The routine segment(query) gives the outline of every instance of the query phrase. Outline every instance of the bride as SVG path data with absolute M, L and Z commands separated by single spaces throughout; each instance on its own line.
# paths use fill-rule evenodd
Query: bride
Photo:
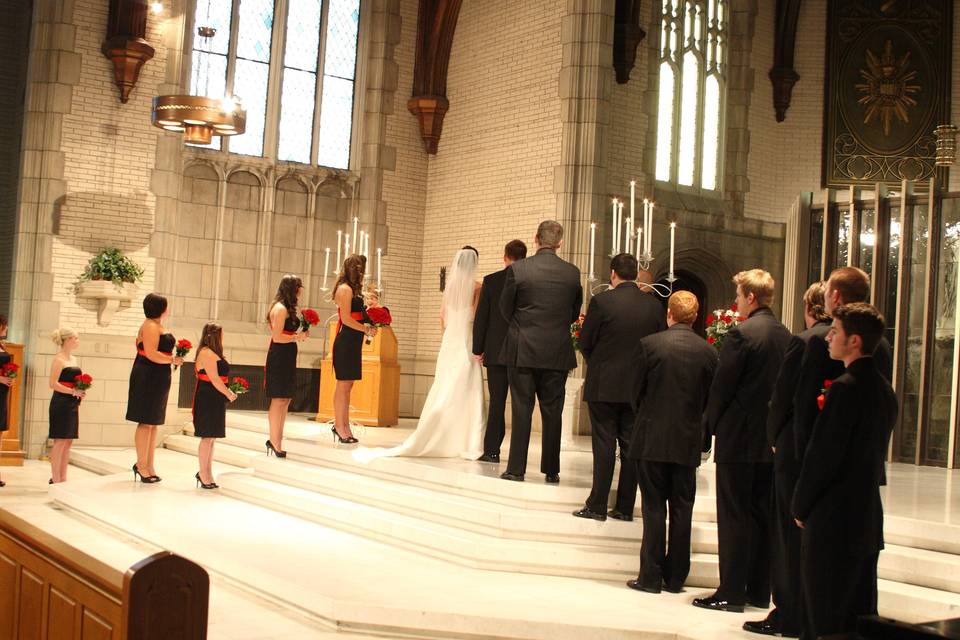
M 472 358 L 472 328 L 480 287 L 476 274 L 478 258 L 476 250 L 471 247 L 457 251 L 448 274 L 441 309 L 441 322 L 443 333 L 432 386 L 428 394 L 415 431 L 399 446 L 389 449 L 361 449 L 356 452 L 356 458 L 364 460 L 387 456 L 430 457 L 460 457 L 475 461 L 482 453 L 482 437 L 485 420 L 481 364 Z

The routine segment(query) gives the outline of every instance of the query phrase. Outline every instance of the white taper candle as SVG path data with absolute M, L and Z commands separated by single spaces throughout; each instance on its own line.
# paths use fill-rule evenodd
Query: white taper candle
M 636 181 L 631 179 L 630 184 L 630 205 L 629 228 L 630 230 L 627 235 L 627 243 L 626 252 L 631 254 L 631 243 L 634 227 L 635 229 L 635 193 Z
M 335 267 L 336 272 L 339 276 L 339 272 L 342 265 L 341 258 L 341 249 L 343 238 L 343 234 L 342 230 L 337 230 L 336 258 Z
M 377 288 L 378 290 L 382 289 L 382 249 L 378 247 L 376 251 L 377 253 Z
M 591 281 L 594 277 L 594 264 L 595 246 L 596 224 L 592 222 L 590 226 L 589 254 L 588 258 L 589 270 L 589 278 Z
M 355 254 L 357 250 L 358 234 L 358 217 L 355 216 L 353 220 L 353 243 L 351 246 L 351 251 Z
M 611 247 L 611 256 L 616 254 L 617 231 L 618 229 L 617 218 L 617 199 L 613 197 L 612 204 L 612 224 Z
M 331 251 L 328 246 L 325 250 L 325 262 L 324 273 L 323 288 L 326 289 L 327 287 L 327 281 L 329 274 L 329 267 L 330 255 Z
M 675 241 L 675 235 L 676 223 L 671 221 L 670 226 L 670 248 L 669 271 L 669 276 L 672 277 L 674 276 L 674 263 Z
M 642 255 L 643 226 L 636 228 L 637 239 L 636 240 L 636 259 L 640 262 Z

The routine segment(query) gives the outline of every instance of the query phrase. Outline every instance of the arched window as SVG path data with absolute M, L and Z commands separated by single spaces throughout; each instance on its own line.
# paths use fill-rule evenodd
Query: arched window
M 722 132 L 726 102 L 727 38 L 728 0 L 662 0 L 656 164 L 655 179 L 705 191 L 716 191 L 720 189 Z
M 215 138 L 211 146 L 236 153 L 344 169 L 349 167 L 353 129 L 360 7 L 360 0 L 197 0 L 193 24 L 193 49 L 190 91 L 193 95 L 233 96 L 241 100 L 247 114 L 246 133 L 229 139 Z M 211 38 L 197 32 L 205 26 L 216 31 Z

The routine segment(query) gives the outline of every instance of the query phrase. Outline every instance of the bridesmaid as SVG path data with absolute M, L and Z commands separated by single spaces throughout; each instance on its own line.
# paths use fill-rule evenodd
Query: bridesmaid
M 334 288 L 333 298 L 338 308 L 338 326 L 333 348 L 333 366 L 337 382 L 334 397 L 334 425 L 331 429 L 335 442 L 350 444 L 359 442 L 352 434 L 349 421 L 349 402 L 353 384 L 362 377 L 361 366 L 361 354 L 364 336 L 373 337 L 377 331 L 375 327 L 361 322 L 365 319 L 365 309 L 362 293 L 362 288 L 366 265 L 366 256 L 353 254 L 344 261 L 340 275 Z
M 0 455 L 2 455 L 2 444 L 3 434 L 9 429 L 8 416 L 9 390 L 13 383 L 12 378 L 0 375 Z M 0 314 L 0 367 L 4 366 L 12 361 L 12 356 L 4 349 L 4 340 L 7 334 L 8 321 L 5 315 Z M 0 488 L 7 486 L 4 481 L 0 479 Z
M 48 384 L 53 391 L 49 406 L 49 437 L 53 442 L 50 458 L 52 475 L 51 484 L 66 482 L 71 447 L 74 439 L 78 438 L 79 416 L 78 408 L 86 392 L 75 389 L 74 381 L 82 372 L 73 354 L 79 344 L 79 334 L 72 329 L 62 328 L 52 332 L 52 339 L 59 349 L 52 362 Z
M 265 396 L 270 399 L 268 414 L 270 437 L 265 443 L 267 454 L 273 453 L 279 458 L 286 458 L 286 451 L 282 449 L 283 431 L 290 403 L 294 395 L 298 348 L 296 343 L 309 339 L 309 331 L 297 332 L 300 325 L 297 312 L 297 307 L 303 288 L 301 278 L 292 274 L 287 274 L 282 277 L 275 297 L 267 316 L 271 331 L 271 339 L 265 365 Z
M 194 431 L 194 435 L 201 438 L 199 449 L 199 471 L 195 477 L 198 485 L 205 489 L 215 489 L 219 486 L 213 481 L 212 470 L 213 449 L 216 439 L 225 437 L 225 423 L 226 403 L 236 401 L 237 395 L 226 387 L 229 371 L 229 363 L 223 358 L 222 327 L 215 323 L 209 323 L 204 326 L 196 355 L 195 369 L 197 380 L 192 407 Z
M 138 423 L 135 436 L 137 461 L 132 467 L 135 480 L 139 477 L 141 482 L 154 483 L 162 480 L 155 474 L 154 459 L 157 436 L 157 426 L 164 423 L 166 407 L 171 383 L 171 364 L 182 365 L 183 358 L 173 356 L 175 341 L 174 335 L 165 332 L 162 323 L 168 314 L 168 303 L 166 298 L 156 293 L 149 293 L 143 300 L 145 319 L 138 332 L 136 340 L 137 354 L 130 375 L 126 420 Z

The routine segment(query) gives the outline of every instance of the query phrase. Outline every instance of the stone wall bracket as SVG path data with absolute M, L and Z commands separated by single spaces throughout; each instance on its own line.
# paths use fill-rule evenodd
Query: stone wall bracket
M 145 40 L 148 7 L 146 0 L 110 0 L 106 38 L 101 47 L 102 53 L 112 62 L 115 82 L 120 92 L 120 101 L 126 104 L 138 80 L 143 65 L 154 56 L 156 50 Z
M 434 95 L 432 96 L 415 96 L 407 102 L 408 110 L 418 119 L 421 136 L 424 142 L 426 153 L 436 155 L 441 134 L 444 117 L 449 107 L 447 97 Z
M 124 283 L 118 286 L 108 280 L 92 280 L 82 282 L 77 286 L 76 295 L 78 299 L 93 299 L 98 301 L 98 325 L 105 327 L 109 325 L 115 313 L 124 302 L 130 302 L 136 294 L 138 288 L 132 283 Z
M 613 53 L 613 62 L 617 84 L 627 84 L 630 79 L 630 75 L 636 64 L 637 48 L 646 36 L 646 32 L 640 27 L 640 10 L 641 0 L 617 0 L 615 14 Z

